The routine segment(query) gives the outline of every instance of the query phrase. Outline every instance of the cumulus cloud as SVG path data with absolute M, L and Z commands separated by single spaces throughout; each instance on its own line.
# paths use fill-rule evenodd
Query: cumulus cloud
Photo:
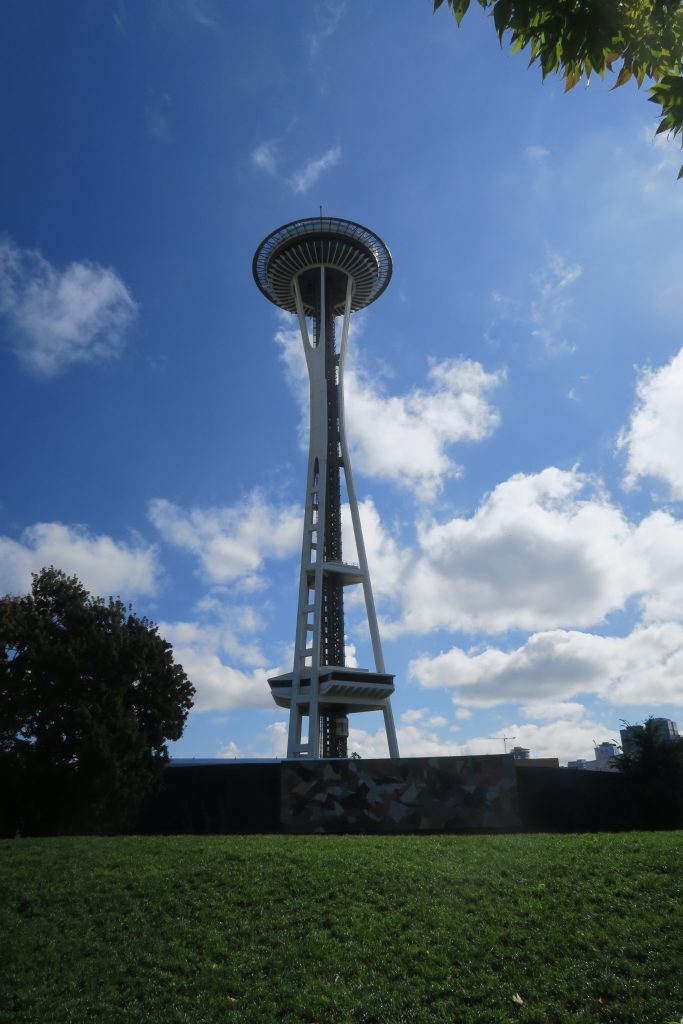
M 683 501 L 683 403 L 680 398 L 683 393 L 683 348 L 668 364 L 656 370 L 650 369 L 643 371 L 637 385 L 636 402 L 628 426 L 620 434 L 618 444 L 626 453 L 627 471 L 624 483 L 627 488 L 633 488 L 641 477 L 654 477 L 663 481 L 669 489 L 672 498 Z
M 181 665 L 196 688 L 194 703 L 194 711 L 215 711 L 239 708 L 268 708 L 272 706 L 272 699 L 267 681 L 268 677 L 278 673 L 278 669 L 254 669 L 250 674 L 224 663 L 218 655 L 199 651 L 194 647 L 174 645 L 174 660 Z
M 438 729 L 420 721 L 418 715 L 418 720 L 404 722 L 397 727 L 396 732 L 399 750 L 402 757 L 421 756 L 447 756 L 459 754 L 462 747 L 452 738 L 439 736 Z M 348 750 L 359 753 L 363 758 L 383 758 L 388 756 L 388 748 L 386 734 L 383 724 L 373 732 L 370 724 L 365 728 L 355 726 L 352 720 L 349 731 Z M 355 721 L 360 721 L 360 717 L 355 715 Z
M 541 723 L 513 722 L 506 724 L 502 730 L 503 734 L 514 738 L 515 745 L 529 749 L 531 757 L 558 757 L 561 762 L 582 758 L 592 761 L 594 754 L 594 742 L 608 741 L 614 739 L 615 733 L 614 726 L 594 717 L 579 717 L 571 716 Z M 491 744 L 484 737 L 478 738 L 474 737 L 463 745 L 463 752 L 472 753 L 494 753 L 500 750 L 491 750 Z
M 358 503 L 363 537 L 374 596 L 393 597 L 400 593 L 401 582 L 412 556 L 410 550 L 402 548 L 396 540 L 387 530 L 372 499 L 366 499 Z M 351 518 L 349 505 L 345 503 L 342 507 L 342 544 L 345 560 L 352 561 L 357 560 L 352 530 Z
M 96 596 L 121 595 L 125 597 L 155 593 L 156 587 L 157 563 L 156 548 L 116 541 L 107 535 L 93 535 L 82 526 L 53 523 L 37 523 L 23 531 L 19 541 L 0 535 L 0 593 L 18 594 L 28 592 L 31 585 L 31 573 L 52 565 L 70 575 L 76 575 L 87 589 Z
M 244 665 L 263 667 L 269 663 L 253 636 L 253 631 L 241 609 L 227 606 L 222 621 L 211 623 L 184 621 L 163 624 L 167 631 L 166 638 L 175 645 L 193 649 L 198 652 L 225 655 Z
M 310 159 L 295 171 L 287 181 L 292 191 L 299 194 L 307 192 L 317 181 L 323 173 L 334 167 L 339 161 L 342 154 L 341 145 L 334 145 L 319 157 Z
M 269 724 L 262 730 L 256 733 L 246 745 L 239 745 L 233 739 L 221 744 L 216 756 L 220 758 L 232 759 L 237 758 L 263 759 L 286 758 L 288 729 L 287 722 L 282 719 Z
M 500 418 L 497 410 L 489 403 L 488 394 L 502 382 L 504 374 L 485 371 L 481 364 L 468 359 L 454 359 L 432 364 L 428 371 L 426 388 L 416 388 L 403 395 L 387 395 L 378 390 L 374 382 L 357 370 L 353 370 L 345 376 L 345 404 L 347 411 L 347 427 L 354 468 L 372 477 L 387 479 L 398 485 L 409 487 L 424 501 L 432 500 L 445 478 L 459 475 L 461 469 L 450 457 L 449 448 L 458 443 L 484 440 L 497 428 Z
M 269 724 L 263 731 L 257 733 L 250 751 L 249 756 L 255 758 L 285 758 L 287 749 L 288 725 L 284 720 L 279 720 Z
M 512 628 L 531 629 L 560 624 L 588 625 L 602 620 L 609 611 L 621 607 L 632 593 L 644 586 L 644 567 L 630 544 L 634 530 L 620 509 L 612 505 L 579 470 L 565 471 L 552 467 L 534 475 L 518 474 L 495 487 L 471 517 L 458 517 L 444 523 L 422 523 L 418 528 L 419 555 L 405 581 L 403 629 L 419 633 L 439 628 L 472 631 L 501 632 Z
M 500 729 L 501 734 L 514 738 L 515 744 L 529 749 L 532 757 L 558 757 L 562 761 L 582 757 L 591 760 L 594 740 L 610 739 L 613 735 L 613 729 L 595 718 L 570 716 L 541 723 L 524 722 L 507 724 Z M 399 726 L 397 735 L 401 757 L 497 754 L 503 754 L 503 741 L 484 736 L 474 736 L 463 743 L 443 736 L 419 715 L 418 720 Z M 387 756 L 387 745 L 383 726 L 375 731 L 371 729 L 350 728 L 349 750 L 355 750 L 365 758 Z
M 266 558 L 289 556 L 298 550 L 301 542 L 301 509 L 295 506 L 279 508 L 270 504 L 257 492 L 236 506 L 203 509 L 197 508 L 185 510 L 164 499 L 153 500 L 149 506 L 149 516 L 166 542 L 198 556 L 204 577 L 210 582 L 221 583 L 238 579 L 254 582 Z
M 6 239 L 0 242 L 0 313 L 10 326 L 10 342 L 17 356 L 28 369 L 41 376 L 53 376 L 74 363 L 103 361 L 118 356 L 124 344 L 126 333 L 137 313 L 137 307 L 127 287 L 114 271 L 89 262 L 74 262 L 62 270 L 56 268 L 37 252 L 22 250 Z
M 640 603 L 644 621 L 649 622 L 683 619 L 683 522 L 667 512 L 657 511 L 642 519 L 634 535 L 634 546 L 643 563 L 645 576 Z
M 445 478 L 459 475 L 461 469 L 451 457 L 449 448 L 458 443 L 484 440 L 496 429 L 500 421 L 499 413 L 489 401 L 489 394 L 501 384 L 505 376 L 503 371 L 487 372 L 480 363 L 464 358 L 432 363 L 428 370 L 426 387 L 413 389 L 402 395 L 387 395 L 375 381 L 356 366 L 351 365 L 345 372 L 344 381 L 346 424 L 353 470 L 412 490 L 418 498 L 429 502 L 437 493 Z M 274 336 L 281 349 L 287 377 L 302 410 L 300 437 L 303 444 L 307 443 L 308 411 L 308 388 L 305 364 L 298 330 L 282 328 Z
M 615 704 L 641 704 L 645 694 L 650 705 L 664 704 L 683 705 L 683 693 L 680 682 L 683 665 L 683 623 L 640 624 L 627 636 L 606 636 L 578 631 L 551 630 L 533 634 L 522 646 L 509 650 L 492 647 L 467 651 L 456 647 L 435 657 L 419 657 L 410 662 L 409 674 L 425 688 L 452 688 L 454 701 L 473 707 L 489 707 L 500 703 L 519 702 L 526 704 L 525 711 L 529 717 L 543 717 L 543 706 L 566 701 L 581 695 L 594 694 Z M 565 717 L 575 717 L 576 708 L 571 704 L 562 708 Z
M 531 720 L 568 719 L 577 719 L 582 717 L 585 712 L 584 704 L 577 702 L 546 700 L 532 700 L 525 704 L 522 709 L 524 717 Z
M 181 664 L 196 688 L 194 711 L 217 711 L 241 708 L 268 708 L 273 705 L 267 680 L 269 676 L 278 674 L 283 669 L 268 666 L 256 645 L 247 645 L 229 629 L 221 626 L 187 622 L 160 622 L 159 631 L 173 646 L 175 662 Z M 257 665 L 250 671 L 246 671 L 229 663 L 227 658 Z

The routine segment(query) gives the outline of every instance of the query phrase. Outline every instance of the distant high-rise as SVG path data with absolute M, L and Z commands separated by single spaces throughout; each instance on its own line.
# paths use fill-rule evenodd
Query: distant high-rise
M 253 262 L 254 277 L 262 293 L 279 307 L 297 315 L 309 374 L 310 386 L 310 435 L 293 671 L 268 680 L 277 705 L 290 709 L 287 758 L 347 757 L 348 714 L 377 710 L 383 711 L 390 757 L 399 757 L 390 697 L 394 690 L 394 676 L 386 674 L 345 433 L 343 377 L 351 313 L 372 303 L 387 288 L 393 265 L 387 247 L 373 232 L 351 221 L 321 216 L 292 222 L 271 233 L 258 247 Z M 361 585 L 375 664 L 374 672 L 347 665 L 345 647 L 344 592 L 351 585 Z M 342 481 L 345 486 L 359 564 L 347 563 L 342 556 Z M 337 318 L 341 318 L 341 338 L 337 344 Z M 304 718 L 309 721 L 304 737 Z
M 677 723 L 667 718 L 653 718 L 648 720 L 654 733 L 659 739 L 666 740 L 675 740 L 679 735 Z M 636 751 L 635 735 L 644 730 L 645 726 L 641 724 L 627 726 L 620 731 L 622 749 L 625 754 L 632 754 Z

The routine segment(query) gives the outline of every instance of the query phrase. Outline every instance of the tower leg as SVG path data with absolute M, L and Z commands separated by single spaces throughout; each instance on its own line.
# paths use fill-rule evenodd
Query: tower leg
M 390 758 L 399 758 L 399 753 L 397 739 L 392 708 L 389 698 L 384 702 L 383 713 L 386 733 L 388 742 Z

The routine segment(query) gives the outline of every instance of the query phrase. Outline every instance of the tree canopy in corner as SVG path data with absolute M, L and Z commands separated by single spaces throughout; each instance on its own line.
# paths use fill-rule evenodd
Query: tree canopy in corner
M 662 108 L 657 133 L 667 132 L 679 137 L 683 130 L 683 3 L 679 0 L 478 0 L 479 5 L 490 13 L 501 44 L 506 37 L 513 51 L 528 50 L 529 65 L 538 64 L 544 78 L 552 73 L 559 73 L 565 81 L 565 91 L 571 90 L 584 76 L 588 81 L 594 72 L 603 78 L 607 71 L 615 76 L 614 89 L 634 79 L 639 88 L 645 81 L 653 83 L 649 86 L 650 100 Z M 459 25 L 470 6 L 470 0 L 447 0 Z M 434 12 L 441 7 L 445 0 L 434 0 Z M 677 177 L 683 177 L 683 165 Z
M 158 634 L 157 627 L 117 599 L 104 600 L 90 595 L 78 580 L 51 567 L 34 574 L 30 595 L 0 598 L 0 831 L 35 833 L 108 831 L 125 828 L 142 800 L 158 782 L 168 756 L 166 741 L 180 738 L 195 691 L 181 666 L 174 663 L 171 645 Z

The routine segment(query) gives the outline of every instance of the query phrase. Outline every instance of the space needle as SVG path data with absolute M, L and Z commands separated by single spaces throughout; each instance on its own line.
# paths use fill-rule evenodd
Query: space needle
M 290 710 L 287 758 L 346 758 L 350 714 L 382 710 L 390 758 L 399 756 L 391 703 L 395 678 L 385 668 L 345 430 L 343 379 L 351 313 L 368 306 L 384 292 L 392 273 L 392 258 L 384 242 L 370 230 L 351 221 L 324 216 L 295 220 L 275 230 L 259 245 L 253 260 L 254 279 L 262 293 L 277 306 L 297 316 L 308 370 L 310 387 L 310 433 L 293 670 L 268 680 L 275 703 Z M 346 589 L 361 586 L 375 670 L 357 668 L 346 664 L 344 602 Z M 345 486 L 358 562 L 345 562 L 342 552 L 342 482 Z

